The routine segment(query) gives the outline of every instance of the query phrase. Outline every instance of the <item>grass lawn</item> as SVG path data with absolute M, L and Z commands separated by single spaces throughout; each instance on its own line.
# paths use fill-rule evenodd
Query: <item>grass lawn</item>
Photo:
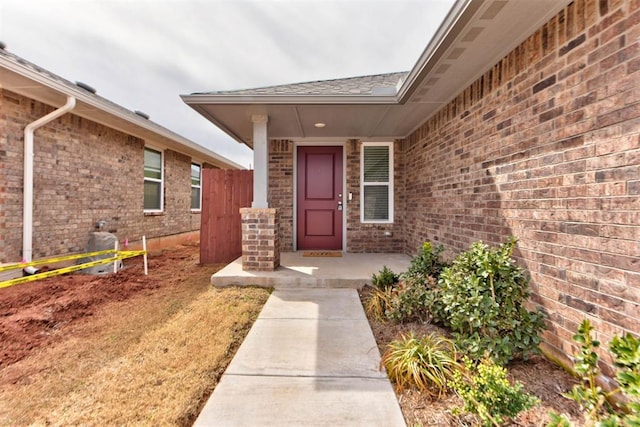
M 268 290 L 253 288 L 212 289 L 209 282 L 210 276 L 219 266 L 198 266 L 198 246 L 179 247 L 150 257 L 149 277 L 144 277 L 139 262 L 117 275 L 100 277 L 72 276 L 53 278 L 0 290 L 0 334 L 3 344 L 0 373 L 0 425 L 191 425 L 195 419 L 269 295 Z

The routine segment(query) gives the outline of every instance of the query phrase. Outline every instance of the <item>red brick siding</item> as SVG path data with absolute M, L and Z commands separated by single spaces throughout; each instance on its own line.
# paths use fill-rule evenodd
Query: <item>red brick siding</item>
M 399 190 L 403 187 L 402 160 L 402 146 L 398 143 L 394 145 L 395 199 L 395 220 L 393 224 L 361 224 L 360 219 L 360 142 L 354 140 L 346 142 L 345 151 L 347 168 L 346 173 L 347 185 L 344 196 L 346 206 L 347 236 L 347 252 L 386 252 L 399 253 L 403 252 L 404 246 L 401 224 L 404 217 L 404 194 Z M 269 148 L 269 206 L 279 210 L 280 230 L 280 251 L 293 251 L 293 221 L 294 181 L 293 164 L 295 146 L 293 142 L 284 140 L 271 140 Z M 350 191 L 354 197 L 350 203 L 347 198 Z M 384 235 L 385 231 L 389 231 L 393 234 L 390 238 Z
M 401 226 L 404 216 L 404 193 L 402 189 L 403 185 L 402 162 L 401 143 L 394 144 L 394 224 L 379 224 L 361 223 L 360 214 L 360 183 L 361 141 L 351 140 L 346 143 L 347 171 L 347 186 L 345 197 L 347 208 L 347 251 L 357 253 L 403 253 L 404 239 Z M 347 198 L 351 191 L 353 200 L 349 202 Z M 385 232 L 391 232 L 393 236 L 385 236 Z
M 465 90 L 403 142 L 406 204 L 405 251 L 411 254 L 425 240 L 442 242 L 450 254 L 461 251 L 477 239 L 497 244 L 513 233 L 520 239 L 516 256 L 531 275 L 535 301 L 549 313 L 549 330 L 545 335 L 547 345 L 560 352 L 572 352 L 571 337 L 582 318 L 589 317 L 596 325 L 600 340 L 607 343 L 613 334 L 624 330 L 640 334 L 640 71 L 640 1 L 577 0 L 571 4 Z
M 269 144 L 269 178 L 268 199 L 270 207 L 278 209 L 278 216 L 280 223 L 280 233 L 279 240 L 280 250 L 284 252 L 289 252 L 293 251 L 293 202 L 294 192 L 293 179 L 294 175 L 293 170 L 293 154 L 294 146 L 293 142 L 285 140 L 271 140 Z
M 143 149 L 145 141 L 72 114 L 67 114 L 36 131 L 34 149 L 34 258 L 84 251 L 89 234 L 98 220 L 106 220 L 106 229 L 116 233 L 120 240 L 137 241 L 145 234 L 149 239 L 196 230 L 200 228 L 200 215 L 190 213 L 190 158 L 165 149 L 165 210 L 161 215 L 147 216 L 143 213 Z M 26 125 L 52 111 L 52 107 L 5 90 L 0 90 L 0 204 L 0 262 L 20 260 L 22 250 L 23 132 Z
M 280 237 L 279 228 L 280 223 L 278 209 L 270 208 L 240 208 L 241 219 L 242 239 L 242 264 L 243 270 L 252 271 L 273 271 L 280 266 L 280 253 L 279 249 L 280 245 L 279 241 Z

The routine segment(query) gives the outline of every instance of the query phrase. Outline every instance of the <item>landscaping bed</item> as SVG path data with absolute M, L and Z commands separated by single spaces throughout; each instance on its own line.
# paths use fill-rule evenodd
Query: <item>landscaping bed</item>
M 577 382 L 575 378 L 543 356 L 534 356 L 528 361 L 513 362 L 507 366 L 509 378 L 523 383 L 525 391 L 540 398 L 541 403 L 521 414 L 512 425 L 537 427 L 546 425 L 550 420 L 549 415 L 550 411 L 568 414 L 576 427 L 584 425 L 583 414 L 575 402 L 560 395 L 570 390 Z M 396 394 L 408 426 L 439 427 L 474 425 L 474 420 L 468 417 L 457 417 L 451 414 L 454 408 L 463 406 L 463 401 L 451 391 L 441 398 L 433 398 L 414 389 L 396 390 Z M 393 340 L 412 331 L 418 336 L 434 332 L 447 336 L 448 332 L 443 328 L 429 323 L 413 322 L 403 324 L 394 322 L 375 320 L 369 316 L 369 320 L 381 354 L 385 352 L 388 344 Z M 362 301 L 367 297 L 367 289 L 361 292 Z
M 506 425 L 529 426 L 588 426 L 583 408 L 576 401 L 565 396 L 575 388 L 589 393 L 577 379 L 539 353 L 540 334 L 544 327 L 544 313 L 527 307 L 529 292 L 527 275 L 511 257 L 517 239 L 511 238 L 495 249 L 479 241 L 447 263 L 440 258 L 443 248 L 426 242 L 414 257 L 408 270 L 399 276 L 383 265 L 373 277 L 373 285 L 361 291 L 361 297 L 382 357 L 381 368 L 385 368 L 394 386 L 406 421 L 409 426 L 469 426 L 474 425 L 497 426 Z M 622 345 L 623 352 L 637 343 L 631 338 Z M 629 366 L 635 370 L 633 354 L 629 349 Z M 584 355 L 592 354 L 590 346 L 583 346 Z M 580 342 L 589 342 L 584 333 Z M 597 360 L 590 365 L 596 370 Z M 594 402 L 602 395 L 593 395 Z

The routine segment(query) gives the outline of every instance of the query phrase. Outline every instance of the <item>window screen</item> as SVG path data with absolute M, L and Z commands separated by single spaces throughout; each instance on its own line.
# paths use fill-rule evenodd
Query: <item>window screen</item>
M 392 205 L 393 207 L 392 182 L 392 143 L 363 143 L 361 161 L 362 172 L 361 177 L 361 192 L 362 196 L 361 211 L 361 218 L 362 222 L 392 222 L 393 218 Z
M 147 148 L 144 149 L 144 211 L 162 211 L 162 188 L 163 184 L 162 157 L 162 153 L 158 151 Z

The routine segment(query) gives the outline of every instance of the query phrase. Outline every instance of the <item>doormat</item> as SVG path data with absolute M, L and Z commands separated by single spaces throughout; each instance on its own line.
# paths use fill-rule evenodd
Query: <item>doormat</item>
M 342 252 L 330 251 L 306 251 L 302 253 L 304 257 L 342 257 Z

